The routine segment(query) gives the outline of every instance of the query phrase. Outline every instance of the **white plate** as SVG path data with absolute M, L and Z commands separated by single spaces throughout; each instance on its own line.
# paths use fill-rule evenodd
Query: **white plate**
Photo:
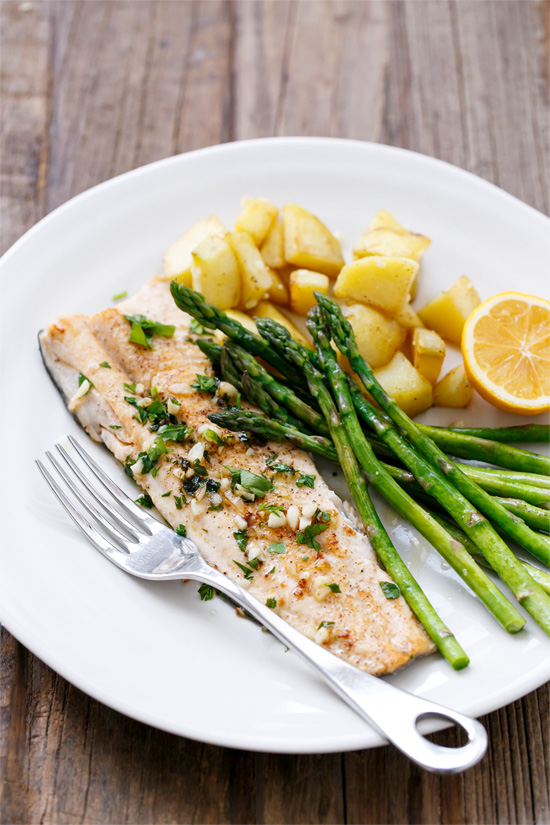
M 490 184 L 449 165 L 405 150 L 358 142 L 309 138 L 289 138 L 233 143 L 163 160 L 106 182 L 71 200 L 39 223 L 14 245 L 0 263 L 3 288 L 3 478 L 4 538 L 0 556 L 1 620 L 24 645 L 79 688 L 125 714 L 172 732 L 216 744 L 274 752 L 331 752 L 375 746 L 382 741 L 290 652 L 251 623 L 237 618 L 231 607 L 219 600 L 200 603 L 196 585 L 144 583 L 116 570 L 80 536 L 43 483 L 32 462 L 68 431 L 80 434 L 43 369 L 36 344 L 36 331 L 62 313 L 91 312 L 107 307 L 114 293 L 134 290 L 159 269 L 163 251 L 191 224 L 214 212 L 230 226 L 238 214 L 241 195 L 262 195 L 279 204 L 295 201 L 314 211 L 345 239 L 346 251 L 380 207 L 390 210 L 407 225 L 430 236 L 434 243 L 425 257 L 418 305 L 466 272 L 484 298 L 506 289 L 545 294 L 548 269 L 548 219 Z M 457 674 L 435 654 L 390 678 L 395 684 L 476 717 L 505 705 L 539 686 L 550 677 L 550 642 L 530 618 L 526 630 L 513 638 L 503 631 L 414 531 L 383 507 L 383 516 L 396 543 L 438 609 L 471 657 L 470 668 Z M 472 424 L 518 423 L 477 400 L 465 413 L 447 410 L 430 413 L 430 420 L 446 424 L 459 417 Z M 97 446 L 92 452 L 123 484 L 127 481 L 108 453 Z

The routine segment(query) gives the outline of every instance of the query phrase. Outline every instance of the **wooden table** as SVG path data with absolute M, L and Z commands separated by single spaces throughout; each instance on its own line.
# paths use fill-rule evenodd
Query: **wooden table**
M 103 180 L 159 158 L 221 142 L 271 135 L 324 135 L 363 139 L 405 147 L 450 161 L 493 182 L 542 211 L 548 211 L 548 93 L 549 5 L 535 0 L 417 0 L 373 2 L 170 0 L 7 1 L 2 4 L 2 251 L 45 214 L 74 195 Z M 277 756 L 233 751 L 180 739 L 124 717 L 74 689 L 4 631 L 2 713 L 3 822 L 24 823 L 519 823 L 549 823 L 549 686 L 483 719 L 490 733 L 490 751 L 482 763 L 465 775 L 443 778 L 423 773 L 390 748 L 322 756 Z M 442 741 L 453 743 L 454 733 L 445 733 Z

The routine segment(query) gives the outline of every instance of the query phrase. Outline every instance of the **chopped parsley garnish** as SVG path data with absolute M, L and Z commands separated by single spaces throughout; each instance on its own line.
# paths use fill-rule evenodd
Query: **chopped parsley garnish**
M 198 589 L 199 596 L 202 601 L 207 601 L 213 599 L 215 594 L 215 590 L 212 586 L 202 583 Z
M 320 546 L 314 537 L 329 528 L 327 523 L 314 523 L 316 524 L 309 525 L 302 531 L 296 531 L 296 542 L 299 544 L 305 544 L 312 549 L 320 550 Z
M 176 533 L 181 537 L 187 537 L 187 533 L 186 526 L 180 523 L 176 529 Z
M 233 560 L 236 565 L 240 568 L 244 575 L 245 579 L 252 579 L 254 571 L 248 567 L 235 560 Z
M 123 291 L 121 292 L 116 294 L 112 296 L 112 300 L 115 301 L 120 300 L 123 298 L 127 297 L 128 293 L 127 291 Z
M 258 510 L 269 513 L 273 513 L 277 515 L 283 515 L 285 511 L 284 509 L 284 505 L 269 505 L 262 501 L 259 506 Z
M 274 598 L 268 598 L 266 601 L 266 606 L 273 609 L 277 607 L 277 600 Z
M 392 600 L 398 598 L 400 594 L 400 590 L 398 586 L 394 583 L 385 581 L 380 581 L 379 583 L 382 590 L 384 594 L 387 599 Z
M 135 397 L 125 396 L 124 399 L 125 401 L 135 407 L 137 412 L 134 416 L 140 423 L 145 424 L 148 418 L 148 414 L 146 408 L 139 406 Z
M 214 443 L 219 446 L 227 446 L 227 441 L 220 436 L 217 432 L 211 429 L 207 429 L 201 436 L 202 440 L 206 440 Z
M 81 372 L 78 377 L 78 386 L 81 387 L 83 383 L 87 381 L 89 385 L 84 395 L 88 394 L 93 386 L 94 386 L 92 382 L 84 375 Z
M 294 468 L 283 462 L 278 460 L 278 454 L 273 454 L 270 458 L 266 460 L 266 464 L 272 472 L 287 473 L 293 474 L 296 472 Z
M 334 626 L 335 623 L 332 621 L 322 621 L 317 628 L 318 630 L 325 627 L 329 627 Z
M 302 561 L 306 561 L 309 560 L 309 555 L 308 557 L 307 555 L 302 557 Z
M 246 469 L 239 469 L 225 466 L 231 473 L 232 486 L 234 487 L 238 484 L 247 491 L 259 498 L 264 498 L 266 493 L 275 489 L 271 481 L 263 475 L 258 475 Z
M 274 573 L 276 568 L 274 566 L 269 572 L 268 570 L 268 574 L 270 574 Z
M 202 392 L 207 392 L 214 393 L 216 390 L 216 379 L 210 376 L 196 374 L 196 380 L 192 382 L 190 386 L 195 389 Z
M 178 442 L 182 442 L 190 436 L 193 432 L 193 430 L 188 428 L 186 423 L 174 425 L 172 424 L 163 425 L 158 429 L 158 433 L 166 440 Z
M 166 453 L 166 446 L 162 437 L 157 436 L 151 448 L 146 452 L 140 452 L 136 461 L 129 458 L 126 461 L 125 469 L 128 475 L 133 478 L 133 474 L 132 467 L 141 460 L 142 464 L 141 475 L 151 472 L 160 457 Z
M 112 429 L 121 429 L 121 425 L 109 425 L 109 428 Z
M 124 315 L 124 317 L 131 325 L 131 329 L 129 341 L 139 344 L 149 349 L 153 349 L 151 341 L 154 334 L 170 338 L 174 336 L 175 326 L 162 324 L 151 320 L 139 314 L 133 315 Z
M 145 494 L 141 496 L 134 501 L 139 505 L 150 509 L 154 506 L 152 500 L 149 494 L 145 493 Z
M 333 593 L 341 593 L 341 591 L 340 586 L 336 583 L 328 583 L 324 585 L 329 588 Z
M 282 554 L 286 553 L 286 547 L 284 543 L 274 543 L 267 548 L 267 552 L 271 554 Z
M 246 549 L 249 539 L 248 535 L 246 530 L 240 530 L 233 533 L 233 537 L 234 537 L 238 545 L 240 550 L 244 553 Z
M 200 474 L 195 473 L 193 476 L 185 479 L 183 483 L 183 487 L 186 493 L 192 496 L 194 496 L 203 485 L 203 479 Z
M 296 479 L 296 483 L 297 487 L 301 487 L 305 486 L 313 489 L 315 485 L 315 475 L 299 474 L 298 478 Z
M 102 362 L 100 362 L 99 366 L 102 367 L 106 368 L 111 369 L 111 365 L 108 362 L 104 361 Z
M 189 330 L 192 334 L 201 335 L 208 334 L 206 335 L 211 335 L 212 333 L 208 331 L 194 318 L 192 318 L 190 323 Z
M 135 382 L 131 382 L 133 383 L 124 383 L 123 386 L 126 390 L 132 393 L 136 393 L 136 386 L 137 386 Z
M 171 496 L 172 492 L 171 490 L 170 490 L 160 496 L 163 497 L 167 497 Z
M 206 482 L 206 488 L 207 492 L 211 493 L 215 493 L 219 490 L 220 486 L 220 482 L 212 478 L 208 478 Z
M 174 495 L 174 502 L 177 510 L 181 510 L 182 508 L 183 503 L 187 504 L 187 500 L 185 496 L 184 495 L 178 496 Z

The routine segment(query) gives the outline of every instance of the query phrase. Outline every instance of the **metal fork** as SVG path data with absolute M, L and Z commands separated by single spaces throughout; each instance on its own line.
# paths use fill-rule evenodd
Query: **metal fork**
M 74 437 L 68 436 L 70 444 L 101 484 L 93 484 L 86 473 L 61 444 L 55 445 L 62 462 L 49 452 L 45 452 L 61 483 L 49 472 L 41 461 L 36 462 L 45 479 L 72 519 L 97 550 L 122 570 L 141 578 L 157 581 L 191 579 L 211 585 L 229 597 L 274 634 L 278 639 L 297 653 L 322 676 L 332 689 L 360 716 L 418 765 L 427 770 L 443 774 L 457 773 L 475 765 L 483 756 L 487 747 L 487 733 L 478 721 L 432 702 L 412 695 L 358 669 L 335 656 L 300 633 L 245 590 L 206 563 L 195 544 L 190 539 L 181 537 L 137 506 L 104 472 Z M 464 746 L 453 748 L 443 747 L 428 740 L 418 731 L 418 721 L 435 717 L 459 726 L 467 733 L 468 741 Z M 77 505 L 67 495 L 63 487 L 68 489 Z

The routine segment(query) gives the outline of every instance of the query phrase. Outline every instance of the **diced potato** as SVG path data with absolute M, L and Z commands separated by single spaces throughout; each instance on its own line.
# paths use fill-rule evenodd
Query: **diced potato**
M 413 366 L 429 380 L 433 385 L 438 379 L 445 356 L 446 346 L 442 338 L 433 330 L 418 328 L 414 330 L 412 337 L 412 360 Z
M 276 303 L 282 305 L 288 305 L 289 301 L 289 291 L 285 282 L 281 276 L 274 270 L 268 267 L 272 279 L 269 291 L 268 289 L 270 299 Z
M 413 233 L 405 230 L 399 231 L 386 228 L 368 229 L 359 239 L 354 246 L 353 251 L 354 257 L 359 258 L 371 255 L 396 256 L 410 258 L 419 262 L 425 250 L 431 243 L 430 239 L 422 235 Z
M 394 398 L 399 405 L 409 416 L 413 417 L 431 406 L 433 398 L 433 389 L 431 384 L 409 361 L 401 352 L 397 352 L 389 364 L 375 371 L 376 378 L 390 396 Z
M 192 262 L 192 252 L 204 239 L 211 235 L 216 235 L 223 238 L 226 231 L 223 225 L 217 217 L 212 215 L 195 225 L 169 247 L 163 258 L 163 274 L 166 279 L 178 279 L 181 284 L 182 280 L 188 288 L 192 286 L 192 276 L 191 272 Z
M 478 294 L 473 285 L 466 276 L 462 276 L 457 282 L 426 305 L 418 314 L 426 326 L 436 331 L 441 337 L 454 343 L 460 345 L 463 327 L 466 320 L 472 312 L 481 302 Z
M 391 229 L 397 231 L 406 231 L 404 227 L 395 219 L 393 215 L 385 210 L 380 210 L 376 215 L 369 225 L 368 230 L 383 229 Z
M 321 273 L 303 269 L 297 269 L 291 274 L 289 283 L 290 289 L 290 309 L 300 315 L 306 316 L 311 306 L 316 305 L 316 300 L 314 296 L 314 291 L 318 291 L 326 295 L 329 289 L 329 277 Z
M 369 256 L 357 260 L 343 268 L 336 282 L 334 290 L 337 296 L 351 299 L 372 305 L 392 316 L 398 312 L 408 300 L 409 290 L 419 267 L 417 262 L 407 258 L 398 257 Z
M 253 333 L 258 334 L 258 330 L 254 321 L 250 316 L 238 310 L 232 309 L 228 309 L 226 312 L 227 316 L 237 321 L 243 325 L 246 329 Z
M 410 303 L 405 303 L 393 316 L 396 321 L 401 325 L 408 328 L 424 328 L 424 325 L 416 312 L 413 308 Z
M 207 301 L 224 310 L 238 305 L 240 296 L 241 278 L 238 262 L 232 249 L 225 239 L 215 235 L 211 235 L 202 241 L 192 253 L 193 263 L 192 267 L 193 289 L 203 294 Z
M 254 310 L 254 316 L 261 318 L 270 318 L 279 323 L 287 329 L 293 338 L 306 346 L 312 348 L 312 344 L 301 332 L 292 321 L 270 302 L 262 300 Z
M 362 304 L 357 304 L 342 308 L 346 318 L 353 328 L 358 348 L 360 352 L 372 369 L 376 369 L 385 365 L 389 362 L 402 345 L 407 335 L 407 330 L 399 325 L 395 320 L 389 318 L 373 308 Z M 340 360 L 344 368 L 350 371 L 349 362 L 345 356 L 341 356 Z
M 258 247 L 262 244 L 278 214 L 278 208 L 269 201 L 264 199 L 250 198 L 243 198 L 243 208 L 235 224 L 235 231 L 243 231 L 249 233 Z
M 285 261 L 298 267 L 320 272 L 332 278 L 336 278 L 344 264 L 344 260 L 339 242 L 324 224 L 314 215 L 296 204 L 287 204 L 283 210 L 283 228 Z
M 465 371 L 463 364 L 461 364 L 445 375 L 436 385 L 434 391 L 434 405 L 442 407 L 465 408 L 470 402 L 473 395 L 473 390 Z
M 260 249 L 263 259 L 267 266 L 276 269 L 282 269 L 285 265 L 283 227 L 282 220 L 276 219 L 273 223 Z
M 232 232 L 226 234 L 226 239 L 235 253 L 241 272 L 241 291 L 240 308 L 247 310 L 254 308 L 270 289 L 272 282 L 272 276 L 265 264 L 251 236 L 245 232 Z

